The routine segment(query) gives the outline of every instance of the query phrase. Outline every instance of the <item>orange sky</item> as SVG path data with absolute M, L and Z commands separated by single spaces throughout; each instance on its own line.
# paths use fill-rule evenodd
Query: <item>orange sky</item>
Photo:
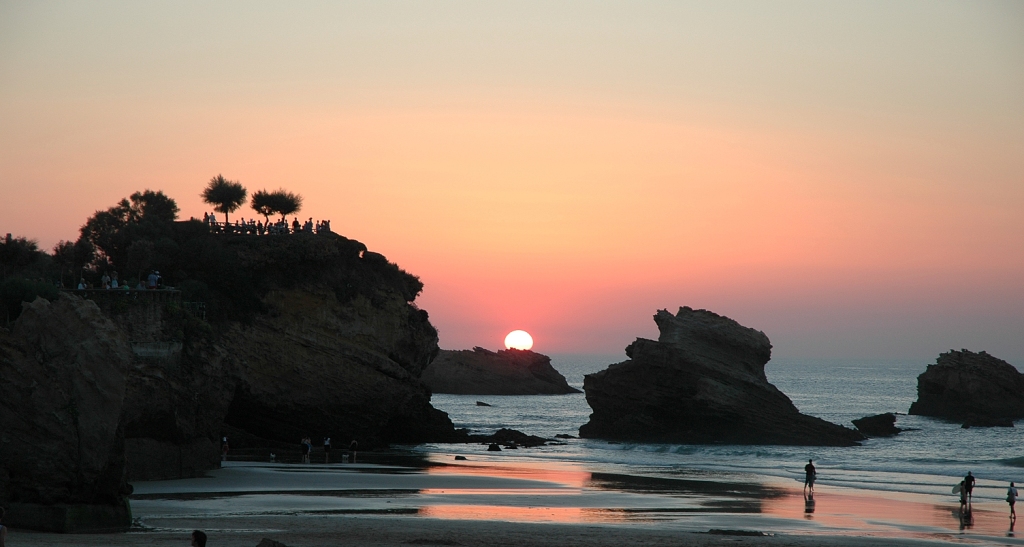
M 930 359 L 949 348 L 982 349 L 1024 366 L 1024 86 L 1024 8 L 1013 2 L 795 3 L 518 3 L 507 6 L 457 2 L 305 3 L 299 8 L 272 3 L 0 3 L 0 230 L 37 239 L 44 247 L 74 237 L 87 216 L 138 189 L 161 189 L 177 199 L 185 217 L 204 214 L 198 191 L 218 172 L 255 190 L 283 187 L 306 196 L 303 217 L 330 218 L 335 231 L 363 242 L 422 278 L 427 287 L 418 301 L 441 331 L 442 348 L 499 347 L 506 332 L 519 327 L 533 334 L 538 352 L 619 353 L 634 337 L 657 335 L 651 317 L 657 308 L 705 307 L 767 332 L 780 356 Z

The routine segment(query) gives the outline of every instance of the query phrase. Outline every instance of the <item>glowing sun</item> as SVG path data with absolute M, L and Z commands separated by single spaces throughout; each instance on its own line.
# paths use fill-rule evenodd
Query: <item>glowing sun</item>
M 506 335 L 504 342 L 507 349 L 530 350 L 533 345 L 533 340 L 530 334 L 522 330 L 515 330 Z

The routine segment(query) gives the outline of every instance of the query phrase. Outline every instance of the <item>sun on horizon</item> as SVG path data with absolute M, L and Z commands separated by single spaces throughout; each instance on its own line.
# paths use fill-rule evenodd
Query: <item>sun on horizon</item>
M 507 349 L 530 350 L 533 346 L 533 339 L 531 335 L 525 331 L 521 330 L 514 330 L 506 335 L 504 342 Z

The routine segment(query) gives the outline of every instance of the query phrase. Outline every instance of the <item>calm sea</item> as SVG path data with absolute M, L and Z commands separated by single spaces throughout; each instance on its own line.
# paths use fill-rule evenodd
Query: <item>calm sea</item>
M 745 482 L 764 475 L 802 482 L 804 465 L 809 457 L 815 460 L 821 484 L 875 490 L 899 491 L 950 496 L 950 489 L 970 470 L 979 478 L 975 498 L 1002 500 L 1008 480 L 1024 484 L 1024 427 L 963 429 L 956 423 L 905 414 L 916 397 L 916 378 L 928 363 L 902 361 L 774 360 L 766 366 L 767 378 L 790 398 L 803 413 L 852 427 L 851 419 L 886 412 L 898 412 L 897 427 L 911 429 L 891 438 L 869 439 L 860 446 L 842 448 L 709 445 L 624 444 L 569 438 L 564 445 L 517 451 L 516 458 L 578 462 L 590 470 L 649 476 L 708 476 Z M 435 407 L 448 412 L 455 425 L 480 433 L 491 433 L 502 426 L 549 438 L 559 434 L 578 435 L 578 428 L 589 419 L 590 409 L 583 394 L 556 396 L 466 396 L 435 394 L 432 400 Z M 551 362 L 573 386 L 582 389 L 583 376 L 625 358 L 616 356 L 554 355 Z M 453 452 L 452 446 L 427 446 L 421 449 Z M 490 403 L 491 407 L 476 406 L 476 400 Z

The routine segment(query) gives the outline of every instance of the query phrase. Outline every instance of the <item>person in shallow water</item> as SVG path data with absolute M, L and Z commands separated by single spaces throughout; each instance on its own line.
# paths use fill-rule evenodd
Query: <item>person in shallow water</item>
M 816 469 L 813 464 L 813 460 L 809 459 L 808 463 L 805 467 L 805 483 L 804 487 L 809 491 L 811 496 L 813 496 L 814 483 L 816 479 Z
M 970 470 L 964 478 L 963 486 L 963 490 L 966 491 L 967 496 L 969 502 L 972 501 L 972 494 L 973 488 L 975 484 L 975 478 Z

